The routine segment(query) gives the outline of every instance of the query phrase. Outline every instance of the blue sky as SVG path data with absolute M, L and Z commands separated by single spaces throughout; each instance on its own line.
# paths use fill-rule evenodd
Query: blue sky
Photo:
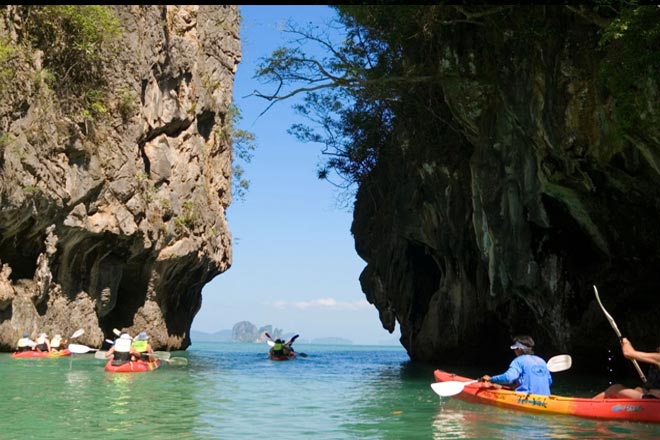
M 280 30 L 289 19 L 298 24 L 313 22 L 323 24 L 335 16 L 334 10 L 326 6 L 239 6 L 243 19 L 241 26 L 242 60 L 238 67 L 234 85 L 234 102 L 241 112 L 243 118 L 239 127 L 256 135 L 257 146 L 252 161 L 243 167 L 250 186 L 244 201 L 234 200 L 227 212 L 228 223 L 233 236 L 233 265 L 228 271 L 219 275 L 204 287 L 202 308 L 195 318 L 192 330 L 208 332 L 230 329 L 237 321 L 249 321 L 258 326 L 270 324 L 285 331 L 299 333 L 301 340 L 323 337 L 345 337 L 359 344 L 373 344 L 386 341 L 397 343 L 399 330 L 393 334 L 382 328 L 376 308 L 366 302 L 359 283 L 359 276 L 366 264 L 355 252 L 353 237 L 350 232 L 352 213 L 346 208 L 339 207 L 337 190 L 331 184 L 316 177 L 316 169 L 321 157 L 319 145 L 301 143 L 286 132 L 294 122 L 302 122 L 292 109 L 292 102 L 278 103 L 261 117 L 268 104 L 264 99 L 247 96 L 254 90 L 272 90 L 253 79 L 258 60 L 271 54 L 274 49 L 285 44 L 290 36 Z

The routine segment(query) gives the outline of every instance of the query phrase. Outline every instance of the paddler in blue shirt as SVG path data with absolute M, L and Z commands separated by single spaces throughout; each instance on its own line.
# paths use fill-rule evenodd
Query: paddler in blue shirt
M 541 395 L 550 395 L 550 386 L 552 383 L 552 378 L 545 361 L 541 358 L 533 354 L 534 341 L 530 336 L 524 335 L 520 335 L 515 337 L 510 348 L 514 350 L 516 357 L 511 363 L 508 370 L 500 375 L 492 376 L 485 375 L 480 378 L 480 381 L 487 381 L 496 384 L 515 384 L 515 391 Z

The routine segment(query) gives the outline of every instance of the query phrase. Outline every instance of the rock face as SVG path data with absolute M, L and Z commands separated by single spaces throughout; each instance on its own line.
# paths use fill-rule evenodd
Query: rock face
M 426 47 L 438 47 L 428 62 L 439 76 L 437 86 L 417 88 L 403 101 L 427 103 L 417 115 L 412 108 L 393 137 L 406 142 L 381 148 L 375 169 L 359 189 L 352 228 L 358 253 L 368 263 L 360 278 L 367 299 L 377 307 L 384 327 L 392 331 L 398 321 L 404 345 L 412 359 L 455 365 L 458 361 L 510 360 L 510 337 L 521 332 L 533 335 L 542 354 L 571 353 L 576 367 L 594 366 L 603 372 L 607 348 L 618 350 L 615 335 L 596 303 L 592 286 L 597 286 L 605 306 L 638 349 L 652 350 L 659 345 L 660 235 L 660 99 L 657 69 L 640 70 L 628 93 L 618 96 L 599 75 L 604 65 L 622 54 L 616 44 L 607 51 L 598 45 L 601 28 L 582 15 L 563 7 L 545 7 L 534 10 L 539 22 L 524 8 L 505 9 L 481 20 L 445 20 Z M 626 125 L 621 111 L 625 97 L 634 99 L 640 124 Z
M 230 184 L 232 156 L 229 132 L 233 79 L 240 58 L 239 19 L 237 6 L 142 6 L 116 6 L 114 10 L 122 27 L 119 53 L 103 74 L 114 93 L 105 104 L 106 114 L 99 120 L 73 121 L 63 110 L 63 104 L 52 97 L 40 62 L 45 54 L 34 51 L 17 70 L 17 75 L 35 79 L 15 84 L 18 91 L 4 100 L 0 110 L 1 133 L 0 152 L 0 349 L 10 350 L 23 331 L 71 334 L 80 327 L 86 332 L 77 342 L 99 347 L 116 327 L 133 333 L 146 329 L 155 349 L 184 349 L 190 344 L 189 331 L 193 318 L 201 306 L 202 286 L 231 265 L 231 238 L 224 213 L 231 200 Z M 11 38 L 21 31 L 21 16 L 8 7 L 2 36 Z

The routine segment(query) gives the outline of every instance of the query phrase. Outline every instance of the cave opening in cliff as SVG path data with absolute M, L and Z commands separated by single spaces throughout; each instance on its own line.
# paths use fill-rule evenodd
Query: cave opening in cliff
M 32 279 L 36 271 L 38 257 L 43 250 L 43 238 L 40 240 L 32 240 L 24 238 L 19 240 L 18 235 L 6 238 L 0 243 L 0 263 L 8 265 L 11 269 L 10 279 L 14 282 L 20 279 Z
M 112 335 L 112 328 L 124 328 L 131 327 L 134 323 L 134 319 L 138 309 L 145 304 L 148 287 L 145 274 L 150 273 L 150 268 L 141 261 L 136 259 L 127 263 L 123 268 L 121 281 L 118 287 L 116 302 L 114 308 L 106 315 L 100 319 L 100 325 L 105 334 Z
M 546 262 L 552 259 L 556 262 L 547 263 L 549 267 L 556 266 L 557 275 L 563 277 L 572 274 L 577 278 L 583 273 L 593 273 L 593 267 L 602 261 L 603 255 L 594 242 L 560 202 L 548 196 L 541 196 L 549 220 L 550 228 L 542 228 L 530 222 L 530 227 L 535 254 L 535 258 L 541 267 L 546 266 Z M 567 315 L 570 320 L 579 320 L 593 298 L 591 293 L 572 298 L 567 311 Z M 570 285 L 580 285 L 579 280 L 568 280 Z
M 423 317 L 427 312 L 431 298 L 438 289 L 441 278 L 441 272 L 427 247 L 414 243 L 410 243 L 406 250 L 406 258 L 411 269 L 413 286 L 413 296 L 411 300 L 410 318 L 412 322 L 423 322 Z

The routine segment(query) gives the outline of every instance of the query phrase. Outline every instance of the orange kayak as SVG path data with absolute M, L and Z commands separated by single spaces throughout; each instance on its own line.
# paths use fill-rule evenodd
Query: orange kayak
M 453 397 L 470 403 L 491 405 L 511 409 L 538 413 L 571 415 L 584 418 L 610 420 L 617 420 L 637 422 L 660 423 L 660 399 L 630 399 L 626 398 L 608 399 L 597 399 L 551 395 L 547 396 L 516 392 L 509 389 L 497 388 L 488 383 L 476 382 L 465 385 L 462 391 Z M 436 382 L 458 381 L 463 382 L 473 382 L 473 379 L 468 378 L 440 370 L 435 370 L 434 375 Z
M 53 358 L 67 356 L 71 356 L 71 351 L 65 349 L 60 351 L 48 352 L 44 352 L 33 350 L 18 352 L 11 353 L 11 357 L 16 358 Z
M 160 367 L 161 361 L 157 359 L 148 362 L 139 360 L 135 361 L 129 361 L 117 366 L 112 365 L 112 360 L 109 360 L 104 367 L 105 371 L 112 372 L 123 372 L 127 373 L 136 372 L 145 372 L 154 370 Z

